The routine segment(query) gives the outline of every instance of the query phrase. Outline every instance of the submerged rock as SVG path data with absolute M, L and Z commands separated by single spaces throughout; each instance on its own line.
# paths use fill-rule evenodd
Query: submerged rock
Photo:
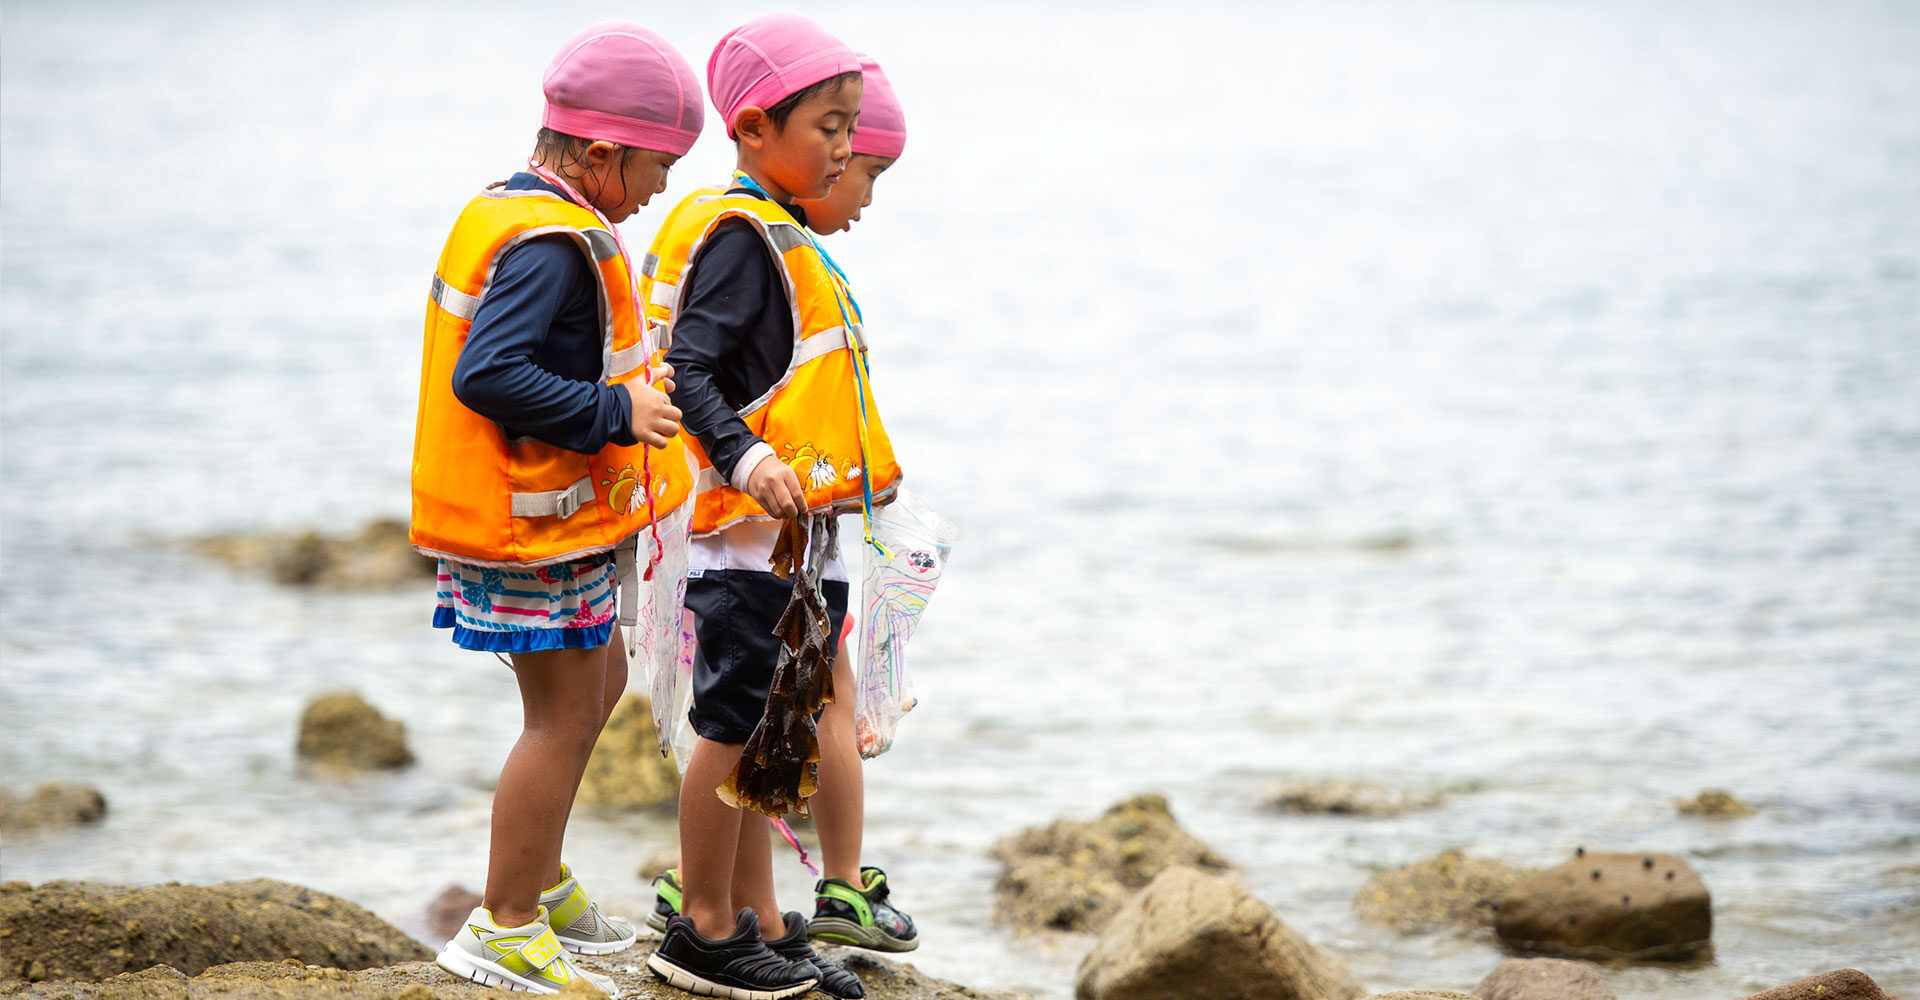
M 680 775 L 672 761 L 660 755 L 650 700 L 629 692 L 617 704 L 592 753 L 577 798 L 578 803 L 626 809 L 642 809 L 677 801 Z
M 450 885 L 428 905 L 426 913 L 426 925 L 429 932 L 435 939 L 450 939 L 458 933 L 473 910 L 481 905 L 483 899 L 480 894 L 460 885 Z
M 1445 799 L 1440 793 L 1401 790 L 1365 782 L 1330 779 L 1291 784 L 1268 798 L 1267 808 L 1290 813 L 1386 817 L 1434 807 Z
M 96 823 L 105 818 L 107 806 L 104 796 L 98 789 L 88 785 L 56 782 L 39 785 L 29 794 L 17 794 L 9 789 L 0 789 L 0 831 L 15 832 L 40 828 L 63 827 Z
M 1111 919 L 1093 949 L 1078 968 L 1076 1000 L 1180 1000 L 1191 996 L 1215 1000 L 1352 1000 L 1365 991 L 1341 960 L 1319 949 L 1285 926 L 1274 911 L 1235 882 L 1182 865 L 1164 869 Z
M 307 705 L 300 722 L 297 750 L 300 757 L 320 764 L 347 769 L 399 768 L 412 764 L 414 757 L 406 745 L 404 723 L 386 717 L 355 692 L 336 692 L 316 697 Z
M 1098 930 L 1116 913 L 1132 891 L 1146 886 L 1156 875 L 1174 865 L 1227 871 L 1232 865 L 1178 825 L 1162 795 L 1142 795 L 1115 805 L 1093 821 L 1057 820 L 1047 827 L 1028 829 L 999 841 L 991 853 L 1005 865 L 996 885 L 997 919 L 1020 930 L 1048 929 L 1074 931 Z
M 1450 926 L 1473 928 L 1492 928 L 1499 903 L 1527 872 L 1497 861 L 1467 858 L 1455 848 L 1405 867 L 1377 873 L 1354 898 L 1355 913 L 1366 923 L 1408 932 Z
M 1615 994 L 1589 965 L 1569 960 L 1546 958 L 1517 958 L 1505 960 L 1474 988 L 1473 995 L 1483 1000 L 1616 1000 Z
M 165 964 L 190 975 L 233 961 L 277 961 L 290 958 L 344 968 L 362 968 L 430 957 L 423 947 L 396 928 L 349 901 L 295 885 L 262 879 L 206 887 L 174 884 L 148 888 L 56 881 L 22 889 L 15 883 L 0 889 L 0 938 L 6 939 L 5 961 L 0 963 L 0 980 L 96 980 Z
M 1718 818 L 1735 818 L 1755 815 L 1756 811 L 1752 806 L 1736 798 L 1731 792 L 1721 789 L 1707 789 L 1693 799 L 1677 801 L 1676 805 L 1679 812 L 1684 815 Z
M 416 553 L 409 544 L 407 523 L 396 519 L 380 519 L 371 522 L 353 536 L 329 536 L 310 530 L 297 532 L 221 535 L 195 540 L 190 547 L 197 553 L 218 560 L 239 571 L 263 574 L 282 584 L 337 589 L 386 589 L 433 580 L 438 560 Z
M 1890 1000 L 1888 996 L 1873 979 L 1859 970 L 1842 969 L 1804 978 L 1767 990 L 1742 997 L 1737 1000 Z
M 1514 951 L 1574 958 L 1650 961 L 1689 960 L 1709 951 L 1712 925 L 1710 894 L 1698 875 L 1680 858 L 1665 854 L 1584 853 L 1560 865 L 1527 875 L 1500 904 L 1495 928 L 1502 941 Z

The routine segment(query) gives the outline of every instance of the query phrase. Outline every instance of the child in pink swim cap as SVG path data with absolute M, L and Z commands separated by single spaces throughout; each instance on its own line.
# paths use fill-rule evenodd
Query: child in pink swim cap
M 667 368 L 644 365 L 643 310 L 634 292 L 634 264 L 614 227 L 664 189 L 668 170 L 691 146 L 703 125 L 700 88 L 691 67 L 664 39 L 638 23 L 608 22 L 589 28 L 563 46 L 544 76 L 546 110 L 527 169 L 483 191 L 464 208 L 447 240 L 431 286 L 413 470 L 412 542 L 440 560 L 434 626 L 449 629 L 457 646 L 509 656 L 523 708 L 523 730 L 499 773 L 483 902 L 437 956 L 438 964 L 460 978 L 520 991 L 555 993 L 582 977 L 617 998 L 614 982 L 577 968 L 566 953 L 605 954 L 631 947 L 638 935 L 631 921 L 603 914 L 560 858 L 567 818 L 591 751 L 626 683 L 628 670 L 619 622 L 615 550 L 651 525 L 656 497 L 663 515 L 692 490 Z
M 893 165 L 903 151 L 906 139 L 905 115 L 891 84 L 872 56 L 860 54 L 863 87 L 859 116 L 851 144 L 853 156 L 848 168 L 826 198 L 815 200 L 800 199 L 799 203 L 805 212 L 808 227 L 821 236 L 851 229 L 853 222 L 859 221 L 862 209 L 871 204 L 873 187 L 879 175 Z
M 681 865 L 656 882 L 662 942 L 647 965 L 668 983 L 706 995 L 779 998 L 815 989 L 834 999 L 864 996 L 859 979 L 811 950 L 806 917 L 779 909 L 774 895 L 768 823 L 732 803 L 770 809 L 767 799 L 719 798 L 751 743 L 805 715 L 769 698 L 784 642 L 773 634 L 793 602 L 820 610 L 820 630 L 802 643 L 828 659 L 837 645 L 850 595 L 845 569 L 830 551 L 800 557 L 789 580 L 770 573 L 769 560 L 785 523 L 825 542 L 835 514 L 888 501 L 900 473 L 865 384 L 856 306 L 838 273 L 806 234 L 804 201 L 827 198 L 848 169 L 863 92 L 860 62 L 850 49 L 801 14 L 779 13 L 753 20 L 722 37 L 708 61 L 709 94 L 737 148 L 732 186 L 698 191 L 676 205 L 654 242 L 643 290 L 652 320 L 670 330 L 667 359 L 677 373 L 674 395 L 709 484 L 694 508 L 687 600 L 698 642 L 689 723 L 697 737 L 683 779 L 680 803 Z M 813 792 L 809 775 L 800 779 L 799 796 Z

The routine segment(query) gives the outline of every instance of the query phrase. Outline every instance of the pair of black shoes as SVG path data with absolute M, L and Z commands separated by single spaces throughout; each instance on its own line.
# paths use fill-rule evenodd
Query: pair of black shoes
M 823 995 L 841 1000 L 856 1000 L 865 996 L 859 978 L 815 953 L 808 943 L 806 919 L 796 912 L 783 914 L 787 932 L 778 939 L 762 940 L 755 911 L 743 907 L 737 916 L 733 935 L 717 941 L 701 936 L 690 919 L 681 914 L 669 917 L 662 942 L 648 960 L 648 969 L 670 985 L 698 994 L 740 1000 L 780 1000 L 818 989 Z

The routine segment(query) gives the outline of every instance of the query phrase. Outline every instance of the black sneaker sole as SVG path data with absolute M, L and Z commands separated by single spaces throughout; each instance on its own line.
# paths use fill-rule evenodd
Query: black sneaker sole
M 656 952 L 647 960 L 647 967 L 654 975 L 672 986 L 699 995 L 726 998 L 730 1000 L 782 1000 L 814 990 L 817 980 L 809 979 L 798 985 L 771 990 L 757 990 L 749 988 L 730 986 L 712 981 L 679 966 Z

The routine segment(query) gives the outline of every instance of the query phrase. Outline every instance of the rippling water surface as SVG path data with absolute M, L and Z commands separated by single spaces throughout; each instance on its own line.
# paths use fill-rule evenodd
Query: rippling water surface
M 1456 845 L 1521 864 L 1552 864 L 1575 845 L 1684 854 L 1715 892 L 1717 960 L 1703 967 L 1605 970 L 1622 997 L 1727 997 L 1828 968 L 1858 966 L 1896 993 L 1920 984 L 1920 139 L 1920 12 L 1904 3 L 1430 2 L 1253 6 L 824 6 L 812 13 L 885 61 L 914 119 L 912 144 L 855 233 L 832 241 L 870 314 L 881 400 L 917 493 L 961 523 L 964 539 L 915 649 L 922 706 L 869 775 L 869 860 L 889 868 L 927 935 L 916 961 L 931 973 L 1064 999 L 1087 939 L 1020 941 L 990 924 L 993 839 L 1153 788 L 1291 924 L 1344 957 L 1372 989 L 1472 986 L 1500 958 L 1487 943 L 1448 933 L 1401 938 L 1357 924 L 1348 903 L 1371 873 Z M 490 786 L 519 717 L 508 672 L 427 629 L 429 594 L 311 594 L 232 575 L 181 553 L 178 540 L 218 531 L 352 526 L 404 512 L 424 288 L 447 225 L 474 188 L 513 169 L 532 139 L 540 68 L 561 41 L 614 6 L 10 4 L 3 57 L 0 446 L 0 765 L 10 786 L 67 778 L 98 783 L 113 806 L 100 828 L 7 838 L 0 875 L 154 882 L 273 875 L 345 894 L 422 934 L 421 908 L 445 883 L 481 881 Z M 324 781 L 294 766 L 293 723 L 308 696 L 350 685 L 406 721 L 421 762 L 400 776 Z M 1257 803 L 1277 783 L 1327 775 L 1454 791 L 1445 807 L 1389 820 L 1274 817 Z M 666 816 L 579 816 L 568 853 L 611 897 L 641 899 L 640 860 L 672 843 Z M 728 143 L 711 129 L 661 201 L 625 227 L 642 244 L 675 196 L 727 169 Z M 644 12 L 695 62 L 746 10 Z M 1673 799 L 1729 786 L 1761 811 L 1733 823 L 1679 818 Z M 779 862 L 796 903 L 806 875 Z

